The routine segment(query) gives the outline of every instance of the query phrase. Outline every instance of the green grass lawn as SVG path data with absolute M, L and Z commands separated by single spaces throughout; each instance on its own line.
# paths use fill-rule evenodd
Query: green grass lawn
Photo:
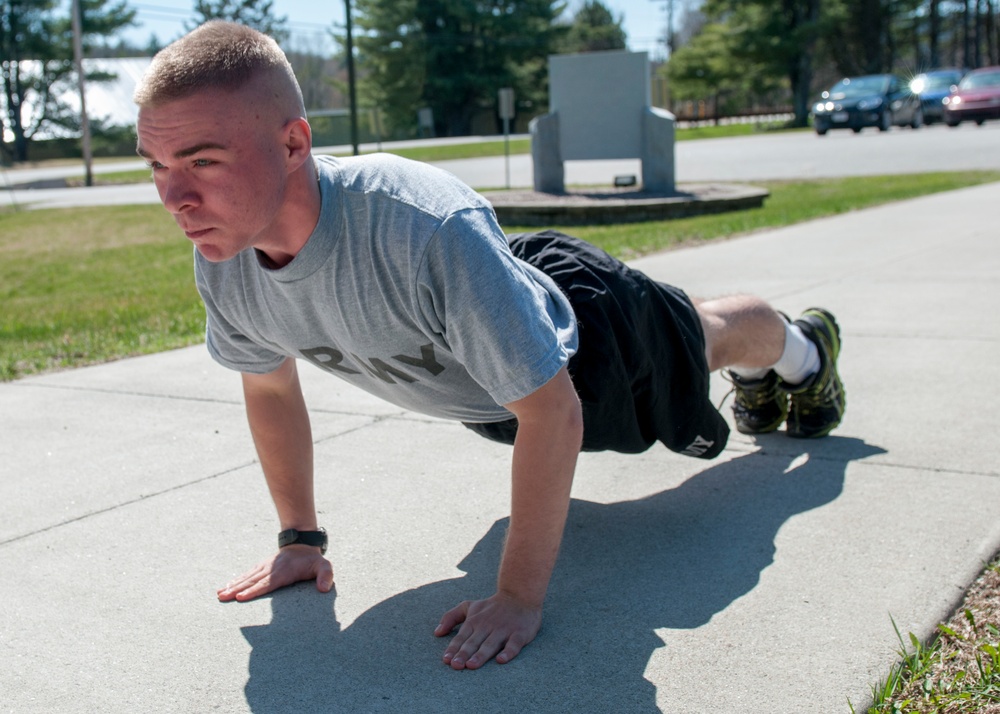
M 167 213 L 158 206 L 127 206 L 0 213 L 0 299 L 5 307 L 0 317 L 0 379 L 7 380 L 28 374 L 165 350 L 197 342 L 204 329 L 204 312 L 193 284 L 191 248 Z
M 74 367 L 193 344 L 203 340 L 203 309 L 193 284 L 191 247 L 162 207 L 154 205 L 0 212 L 0 295 L 5 309 L 0 314 L 0 379 L 8 380 L 48 370 Z M 565 229 L 625 259 L 679 245 L 730 237 L 878 204 L 1000 179 L 1000 172 L 958 172 L 915 175 L 760 183 L 772 192 L 763 208 L 669 221 Z

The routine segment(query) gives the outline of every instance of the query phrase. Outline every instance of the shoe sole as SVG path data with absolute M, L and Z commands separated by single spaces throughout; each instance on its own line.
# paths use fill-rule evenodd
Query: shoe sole
M 742 434 L 749 435 L 773 433 L 778 430 L 781 425 L 785 422 L 786 417 L 782 417 L 779 421 L 761 428 L 754 429 L 747 427 L 743 427 L 737 420 L 736 425 L 737 431 Z

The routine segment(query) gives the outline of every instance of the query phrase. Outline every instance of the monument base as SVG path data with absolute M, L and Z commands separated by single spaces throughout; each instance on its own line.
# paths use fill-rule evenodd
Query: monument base
M 534 227 L 596 225 L 653 221 L 761 207 L 769 192 L 765 189 L 753 186 L 732 184 L 691 184 L 677 186 L 677 190 L 669 193 L 649 192 L 632 188 L 608 189 L 580 189 L 557 193 L 546 193 L 528 190 L 489 192 L 482 194 L 492 203 L 501 226 Z

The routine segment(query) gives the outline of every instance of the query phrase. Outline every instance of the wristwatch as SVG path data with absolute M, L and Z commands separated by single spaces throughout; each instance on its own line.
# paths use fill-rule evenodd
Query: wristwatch
M 294 529 L 287 529 L 279 533 L 278 540 L 278 544 L 279 548 L 294 544 L 302 544 L 321 548 L 321 554 L 325 554 L 328 546 L 328 537 L 324 527 L 316 531 L 301 531 Z

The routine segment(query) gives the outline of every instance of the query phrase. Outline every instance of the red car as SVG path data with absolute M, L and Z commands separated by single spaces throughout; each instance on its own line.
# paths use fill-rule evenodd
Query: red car
M 980 126 L 986 119 L 1000 119 L 1000 65 L 973 70 L 966 75 L 951 94 L 943 99 L 944 111 L 944 119 L 948 126 L 955 127 L 965 120 L 974 121 Z

